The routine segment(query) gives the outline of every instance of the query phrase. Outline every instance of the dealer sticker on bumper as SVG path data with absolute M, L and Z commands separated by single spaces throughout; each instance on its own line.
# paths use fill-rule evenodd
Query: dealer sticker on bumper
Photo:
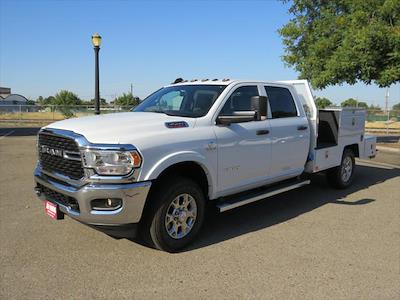
M 57 220 L 59 219 L 63 219 L 64 215 L 59 209 L 57 205 L 49 201 L 46 201 L 45 204 L 45 210 L 46 214 L 52 218 Z

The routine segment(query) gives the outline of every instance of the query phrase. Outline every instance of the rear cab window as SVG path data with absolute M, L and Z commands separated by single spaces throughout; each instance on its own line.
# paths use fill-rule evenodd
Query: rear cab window
M 281 87 L 269 86 L 265 86 L 265 90 L 268 98 L 269 104 L 271 110 L 271 114 L 273 119 L 278 118 L 298 117 L 298 112 L 293 98 L 290 92 L 287 88 Z

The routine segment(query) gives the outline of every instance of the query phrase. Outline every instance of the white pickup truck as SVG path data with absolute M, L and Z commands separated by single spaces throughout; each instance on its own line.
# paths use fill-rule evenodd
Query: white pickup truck
M 44 201 L 47 214 L 56 219 L 64 218 L 64 214 L 116 236 L 133 237 L 138 231 L 151 246 L 170 252 L 178 251 L 192 242 L 205 220 L 206 203 L 211 200 L 221 212 L 309 184 L 309 174 L 326 171 L 328 181 L 338 188 L 345 188 L 352 183 L 355 165 L 355 157 L 368 158 L 375 156 L 376 137 L 364 135 L 365 111 L 356 109 L 333 109 L 317 110 L 308 82 L 303 80 L 278 82 L 218 80 L 187 81 L 178 80 L 153 93 L 131 112 L 76 118 L 53 123 L 41 129 L 38 135 L 39 159 L 34 173 L 36 194 Z

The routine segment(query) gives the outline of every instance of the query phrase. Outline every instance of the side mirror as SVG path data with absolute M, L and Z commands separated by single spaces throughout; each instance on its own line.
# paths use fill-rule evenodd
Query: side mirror
M 267 102 L 268 98 L 264 96 L 255 96 L 251 97 L 251 107 L 252 111 L 255 111 L 256 115 L 255 114 L 255 119 L 258 121 L 260 121 L 262 117 L 266 117 L 267 115 Z
M 218 116 L 217 120 L 217 124 L 228 125 L 232 123 L 237 123 L 254 121 L 256 117 L 256 112 L 254 111 L 238 111 L 232 113 L 234 114 L 225 116 L 223 115 Z

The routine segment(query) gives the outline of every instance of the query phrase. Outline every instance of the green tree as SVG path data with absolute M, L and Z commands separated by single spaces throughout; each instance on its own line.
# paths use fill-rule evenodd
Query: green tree
M 69 91 L 63 90 L 60 91 L 60 92 L 55 95 L 54 100 L 52 104 L 59 106 L 58 109 L 66 118 L 69 118 L 74 116 L 73 107 L 74 106 L 82 104 L 82 100 L 75 94 Z
M 341 103 L 341 106 L 344 107 L 357 107 L 358 101 L 356 99 L 350 98 L 346 100 Z
M 44 101 L 44 100 L 43 96 L 39 96 L 36 100 L 37 105 L 38 104 L 42 104 Z
M 39 96 L 36 100 L 36 103 L 40 105 L 52 105 L 54 101 L 54 97 L 52 96 L 45 98 L 43 96 Z
M 392 110 L 396 110 L 400 111 L 400 103 L 396 103 L 398 104 L 393 105 Z
M 50 96 L 46 98 L 45 97 L 43 105 L 55 105 L 55 98 L 54 96 Z
M 62 90 L 54 96 L 54 103 L 51 104 L 58 105 L 67 106 L 78 105 L 82 104 L 82 100 L 75 94 L 69 91 L 63 90 Z
M 378 111 L 382 111 L 381 107 L 378 105 L 374 106 L 376 105 L 371 105 L 370 107 L 369 105 L 369 110 Z
M 367 0 L 363 1 L 345 0 L 292 0 L 289 11 L 294 17 L 278 31 L 282 37 L 285 48 L 284 62 L 299 72 L 301 78 L 310 80 L 313 86 L 317 88 L 323 88 L 330 85 L 345 83 L 353 84 L 359 81 L 369 84 L 373 82 L 384 88 L 400 81 L 400 0 Z M 286 3 L 290 0 L 281 0 Z
M 135 106 L 139 104 L 140 103 L 140 99 L 138 97 L 134 97 L 133 95 L 129 93 L 127 94 L 123 93 L 123 95 L 118 97 L 113 101 L 114 105 L 121 106 Z
M 357 107 L 361 108 L 368 109 L 368 104 L 365 102 L 358 102 L 357 105 Z
M 82 104 L 89 105 L 94 105 L 95 103 L 95 99 L 92 99 L 88 101 L 83 101 Z M 100 105 L 103 106 L 107 106 L 108 104 L 106 100 L 107 99 L 101 98 L 100 99 Z
M 322 97 L 317 97 L 315 100 L 316 106 L 321 109 L 323 109 L 327 107 L 332 105 L 332 103 L 329 99 Z

